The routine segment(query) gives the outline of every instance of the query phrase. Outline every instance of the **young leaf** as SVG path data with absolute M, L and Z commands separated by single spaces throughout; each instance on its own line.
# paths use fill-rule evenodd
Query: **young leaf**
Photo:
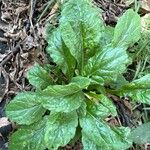
M 87 111 L 86 108 L 87 106 L 85 101 L 83 101 L 81 105 L 77 110 L 78 117 L 79 116 L 81 117 L 86 116 Z
M 81 89 L 86 89 L 90 84 L 91 80 L 89 78 L 81 76 L 75 76 L 77 77 L 73 77 L 71 80 L 72 83 L 76 83 L 79 87 L 80 86 Z
M 88 77 L 92 78 L 93 81 L 97 83 L 102 85 L 105 83 L 109 83 L 110 81 L 114 81 L 116 80 L 118 75 L 122 73 L 126 70 L 126 66 L 128 63 L 128 56 L 124 48 L 118 48 L 106 47 L 106 48 L 96 54 L 91 58 L 89 60 L 87 64 L 84 68 L 83 73 L 84 76 L 88 76 Z
M 103 48 L 107 46 L 106 45 L 110 44 L 113 38 L 114 34 L 114 27 L 109 26 L 105 26 L 105 28 L 103 32 L 102 33 L 101 39 L 100 40 L 100 44 L 102 45 L 99 45 Z
M 150 122 L 146 123 L 145 123 L 136 128 L 132 131 L 131 132 L 131 138 L 133 139 L 134 143 L 138 144 L 142 145 L 140 144 L 145 144 L 150 142 Z
M 125 77 L 121 74 L 117 76 L 117 80 L 113 83 L 110 84 L 111 88 L 116 89 L 118 89 L 123 88 L 121 87 L 129 83 L 130 82 L 126 80 Z
M 33 123 L 41 119 L 43 114 L 44 114 L 46 110 L 42 107 L 39 101 L 40 99 L 40 97 L 38 97 L 37 93 L 28 92 L 24 93 L 26 92 L 22 93 L 20 93 L 7 105 L 6 110 L 7 117 L 13 121 L 18 123 L 19 124 L 23 124 L 28 125 Z
M 47 71 L 48 70 L 46 70 L 38 64 L 35 65 L 35 66 L 28 71 L 27 78 L 31 84 L 37 88 L 38 89 L 43 89 L 47 87 L 49 85 L 53 84 L 53 83 L 52 79 Z
M 78 124 L 78 117 L 76 112 L 74 110 L 73 112 L 67 113 L 52 113 L 48 118 L 48 120 L 45 131 L 46 131 L 45 138 L 46 146 L 51 150 L 57 150 L 59 146 L 64 146 L 74 137 L 76 130 L 76 128 Z
M 69 0 L 64 6 L 61 13 L 60 25 L 61 33 L 63 39 L 66 45 L 69 49 L 71 53 L 76 59 L 80 67 L 82 68 L 84 64 L 84 60 L 87 56 L 87 50 L 90 49 L 92 53 L 93 51 L 94 53 L 95 47 L 96 47 L 100 44 L 99 43 L 101 35 L 101 31 L 103 30 L 103 26 L 102 19 L 100 19 L 100 17 L 98 9 L 93 7 L 90 0 Z
M 50 38 L 49 38 L 47 51 L 50 56 L 51 58 L 52 56 L 53 61 L 58 65 L 65 75 L 66 74 L 70 79 L 73 76 L 76 63 L 74 58 L 73 57 L 70 53 L 69 49 L 68 49 L 63 41 L 61 36 L 60 31 L 58 28 L 57 30 L 55 30 Z
M 85 150 L 88 150 L 89 147 L 92 147 L 92 149 L 97 150 L 101 149 L 110 150 L 118 150 L 122 149 L 122 150 L 126 149 L 130 147 L 132 143 L 130 139 L 128 137 L 130 132 L 129 128 L 120 127 L 116 128 L 110 128 L 107 124 L 100 120 L 96 118 L 92 115 L 89 113 L 84 117 L 80 118 L 80 124 L 82 128 L 82 141 L 85 146 L 84 147 Z
M 99 150 L 104 149 L 103 147 L 95 144 L 92 140 L 90 140 L 83 132 L 82 135 L 82 141 L 84 148 L 84 150 Z M 105 149 L 105 150 L 109 150 L 107 149 Z
M 141 29 L 140 16 L 135 12 L 131 9 L 129 9 L 123 14 L 124 15 L 120 17 L 115 28 L 114 35 L 114 37 L 112 41 L 113 47 L 127 47 L 136 42 L 140 39 Z
M 84 100 L 84 95 L 81 88 L 76 84 L 75 83 L 71 83 L 67 85 L 57 85 L 49 86 L 41 93 L 42 97 L 42 102 L 41 102 L 44 108 L 57 112 L 70 112 L 74 110 L 79 108 L 81 104 Z
M 132 99 L 133 100 L 137 102 L 142 103 L 150 104 L 150 74 L 148 74 L 139 79 L 135 80 L 128 84 L 122 87 L 122 89 L 120 89 L 122 95 L 125 95 L 131 97 Z
M 102 118 L 104 118 L 110 115 L 115 116 L 117 115 L 116 107 L 114 105 L 111 100 L 106 97 L 106 96 L 102 94 L 100 95 L 94 94 L 92 95 L 94 96 L 90 95 L 91 97 L 91 99 L 92 97 L 91 101 L 88 101 L 87 104 L 87 110 L 92 114 L 97 117 Z M 93 99 L 93 103 L 92 101 L 92 99 Z M 94 102 L 95 100 L 95 104 Z
M 46 146 L 44 140 L 45 131 L 46 121 L 47 121 L 44 117 L 44 119 L 40 121 L 29 126 L 23 126 L 18 129 L 18 131 L 17 131 L 11 136 L 9 144 L 9 149 L 12 150 L 18 150 L 16 149 L 23 150 L 42 150 L 46 149 Z

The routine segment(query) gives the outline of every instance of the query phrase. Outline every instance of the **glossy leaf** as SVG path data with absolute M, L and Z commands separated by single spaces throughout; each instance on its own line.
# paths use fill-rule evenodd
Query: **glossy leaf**
M 46 146 L 44 141 L 45 129 L 46 123 L 46 119 L 44 119 L 36 123 L 29 126 L 23 126 L 18 129 L 18 131 L 17 131 L 11 136 L 9 144 L 9 149 L 12 150 L 42 150 L 46 149 Z
M 131 133 L 131 138 L 133 139 L 134 143 L 138 144 L 142 145 L 140 144 L 145 144 L 150 142 L 150 122 L 146 123 L 145 123 L 134 129 Z
M 110 84 L 111 88 L 115 89 L 119 89 L 118 90 L 122 88 L 122 86 L 123 86 L 129 83 L 130 82 L 126 80 L 125 77 L 121 74 L 119 75 L 118 75 L 117 79 L 114 83 Z
M 105 149 L 101 146 L 97 145 L 91 140 L 83 133 L 82 134 L 82 141 L 84 148 L 84 150 L 99 150 L 103 149 L 104 150 L 108 150 L 106 149 Z
M 100 42 L 101 46 L 100 44 L 101 48 L 105 48 L 108 44 L 110 44 L 113 38 L 114 34 L 114 27 L 109 26 L 105 26 L 105 28 L 103 32 L 102 33 L 101 40 L 100 38 Z
M 141 31 L 141 29 L 140 16 L 135 12 L 131 9 L 128 9 L 119 19 L 115 28 L 114 35 L 114 39 L 113 37 L 112 43 L 114 47 L 127 47 L 136 42 L 140 39 Z
M 61 70 L 62 68 L 63 73 L 65 73 L 70 79 L 73 76 L 76 63 L 74 58 L 73 57 L 70 53 L 69 49 L 66 46 L 63 40 L 62 41 L 62 37 L 60 33 L 59 29 L 58 29 L 54 31 L 50 37 L 48 41 L 48 46 L 47 51 L 49 55 L 50 53 L 50 58 L 51 56 L 53 60 L 60 68 Z
M 83 101 L 81 105 L 77 110 L 78 116 L 81 116 L 79 117 L 83 116 L 82 117 L 85 116 L 86 116 L 87 110 L 87 106 L 85 101 Z
M 89 60 L 87 64 L 84 69 L 83 74 L 84 76 L 88 76 L 88 77 L 92 78 L 93 81 L 97 83 L 102 85 L 105 83 L 109 83 L 110 81 L 114 81 L 116 80 L 118 75 L 122 73 L 126 70 L 126 66 L 128 63 L 128 57 L 124 48 L 114 48 L 108 47 L 104 49 L 91 58 Z
M 47 87 L 41 94 L 42 96 L 42 103 L 43 107 L 49 110 L 51 110 L 57 112 L 70 112 L 74 110 L 79 108 L 84 99 L 84 95 L 81 88 L 76 84 L 75 83 L 71 83 L 67 85 L 55 85 Z
M 26 92 L 22 93 L 20 93 L 7 105 L 6 110 L 7 117 L 13 121 L 18 123 L 19 124 L 24 124 L 28 125 L 33 123 L 41 119 L 43 114 L 44 114 L 46 110 L 43 108 L 39 101 L 40 101 L 40 97 L 38 97 L 37 93 L 28 92 L 24 93 Z
M 86 89 L 90 84 L 91 80 L 89 78 L 81 76 L 75 76 L 77 77 L 73 77 L 71 80 L 72 83 L 76 83 L 79 87 L 80 86 L 81 89 Z
M 128 84 L 122 87 L 121 91 L 120 89 L 122 95 L 128 96 L 132 98 L 132 100 L 137 101 L 135 102 L 150 104 L 150 74 L 148 74 L 144 76 L 139 79 L 135 80 Z
M 38 89 L 43 89 L 47 87 L 49 85 L 53 84 L 52 78 L 50 77 L 49 72 L 42 67 L 38 64 L 35 65 L 35 66 L 31 68 L 28 72 L 27 77 L 30 83 Z
M 85 116 L 87 117 L 82 117 L 80 120 L 80 124 L 82 128 L 82 132 L 83 138 L 82 136 L 82 141 L 85 146 L 85 150 L 89 148 L 90 147 L 94 149 L 95 150 L 103 149 L 106 150 L 120 150 L 120 149 L 124 150 L 130 147 L 132 143 L 128 136 L 129 136 L 130 131 L 129 128 L 120 127 L 116 128 L 111 128 L 105 123 L 101 120 L 96 118 L 92 115 L 89 113 Z
M 101 95 L 94 94 L 89 96 L 92 96 L 89 98 L 91 98 L 90 102 L 88 99 L 87 104 L 87 110 L 92 114 L 97 117 L 101 118 L 105 118 L 109 116 L 109 115 L 116 116 L 117 114 L 116 108 L 110 99 L 108 99 L 105 95 L 101 94 Z
M 45 131 L 46 131 L 45 138 L 46 146 L 51 150 L 57 150 L 59 146 L 64 146 L 74 137 L 76 130 L 76 128 L 78 124 L 78 118 L 76 112 L 72 112 L 68 113 L 52 113 L 48 118 L 48 120 Z
M 100 13 L 98 9 L 96 7 L 92 6 L 92 4 L 90 0 L 81 0 L 83 1 L 77 0 L 69 0 L 64 6 L 61 13 L 60 25 L 61 33 L 63 39 L 66 45 L 69 49 L 71 53 L 76 59 L 80 67 L 82 68 L 84 64 L 85 59 L 90 56 L 88 55 L 93 55 L 95 49 L 99 44 L 100 39 L 102 30 L 103 30 L 103 26 L 102 19 L 100 19 Z M 90 51 L 87 50 L 90 49 Z M 90 52 L 91 54 L 88 53 Z

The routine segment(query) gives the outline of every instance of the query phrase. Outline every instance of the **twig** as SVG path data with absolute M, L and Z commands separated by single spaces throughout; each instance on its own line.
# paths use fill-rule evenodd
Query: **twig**
M 9 41 L 5 38 L 0 37 L 0 41 L 4 42 L 8 42 Z
M 46 12 L 49 8 L 54 2 L 56 0 L 52 0 L 48 2 L 47 3 L 47 4 L 45 8 L 37 21 L 38 23 L 40 21 L 43 16 L 44 16 Z
M 4 92 L 0 98 L 0 104 L 3 100 L 3 99 L 8 91 L 9 85 L 9 75 L 8 74 L 2 66 L 0 69 L 0 70 L 3 75 L 3 76 L 5 79 L 6 84 Z
M 2 67 L 15 55 L 20 49 L 20 45 L 18 44 L 11 53 L 7 55 L 8 56 L 4 58 L 0 63 L 0 67 Z

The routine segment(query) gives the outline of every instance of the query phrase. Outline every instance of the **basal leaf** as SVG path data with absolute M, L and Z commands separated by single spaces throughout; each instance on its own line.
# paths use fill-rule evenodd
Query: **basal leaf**
M 43 107 L 49 110 L 51 110 L 57 112 L 70 112 L 74 110 L 79 108 L 84 99 L 84 95 L 81 88 L 76 84 L 75 83 L 71 83 L 67 85 L 55 85 L 47 87 L 41 94 L 42 96 L 42 103 Z
M 131 133 L 131 138 L 133 139 L 134 143 L 142 145 L 140 144 L 143 144 L 150 143 L 150 122 L 146 123 L 145 123 L 134 129 Z
M 117 79 L 114 83 L 110 84 L 111 88 L 116 89 L 121 89 L 122 87 L 123 86 L 129 83 L 129 80 L 128 82 L 122 74 L 121 74 L 119 75 L 118 75 Z
M 102 33 L 101 39 L 100 40 L 100 44 L 102 45 L 99 45 L 103 48 L 107 46 L 106 45 L 110 44 L 113 38 L 114 34 L 114 27 L 109 26 L 105 26 L 105 28 L 103 32 Z
M 19 124 L 24 124 L 28 125 L 33 123 L 41 119 L 43 114 L 44 114 L 46 110 L 42 107 L 39 101 L 40 100 L 40 96 L 39 98 L 36 93 L 29 92 L 19 93 L 6 107 L 6 111 L 7 117 L 13 121 L 18 123 Z
M 138 88 L 143 89 L 150 89 L 150 74 L 148 74 L 144 76 L 139 79 L 137 79 L 131 82 L 128 87 L 131 89 L 140 89 Z
M 82 141 L 84 148 L 84 150 L 102 150 L 100 149 L 106 150 L 102 148 L 104 147 L 102 147 L 97 145 L 92 141 L 89 139 L 88 138 L 83 132 L 82 135 Z
M 46 149 L 46 146 L 44 141 L 45 129 L 46 123 L 46 119 L 42 119 L 44 120 L 38 121 L 38 122 L 33 124 L 29 126 L 23 126 L 18 129 L 19 130 L 15 132 L 11 137 L 9 143 L 9 149 L 12 150 L 42 150 Z
M 88 99 L 87 104 L 87 109 L 92 115 L 97 117 L 102 118 L 108 117 L 109 115 L 116 116 L 117 114 L 116 108 L 110 99 L 108 99 L 105 95 L 101 94 L 101 95 L 96 94 L 92 94 L 90 95 L 91 100 L 89 101 Z
M 66 46 L 63 40 L 62 39 L 62 35 L 61 37 L 60 30 L 58 29 L 56 30 L 55 30 L 51 36 L 48 41 L 48 45 L 47 50 L 48 54 L 50 54 L 50 56 L 53 60 L 60 68 L 61 70 L 62 68 L 63 73 L 64 73 L 69 77 L 67 78 L 71 78 L 73 76 L 76 63 L 74 58 L 73 57 L 70 53 L 69 49 Z
M 81 76 L 75 76 L 77 77 L 73 77 L 71 80 L 72 83 L 76 83 L 79 87 L 80 86 L 81 89 L 86 89 L 90 84 L 91 80 L 89 78 Z
M 80 118 L 80 124 L 82 128 L 82 132 L 83 138 L 82 136 L 82 141 L 86 150 L 90 147 L 91 147 L 95 150 L 103 149 L 104 150 L 124 150 L 130 147 L 132 143 L 128 136 L 129 136 L 130 131 L 129 128 L 120 127 L 116 128 L 111 128 L 105 123 L 101 120 L 96 118 L 92 115 L 89 113 L 84 117 Z
M 103 30 L 103 26 L 102 19 L 100 19 L 99 10 L 93 6 L 90 0 L 69 0 L 64 6 L 61 13 L 60 25 L 61 33 L 63 39 L 66 45 L 69 49 L 72 55 L 74 56 L 78 63 L 81 70 L 84 65 L 84 61 L 89 57 L 94 54 L 96 48 L 99 44 L 100 39 L 101 35 L 101 31 Z
M 78 117 L 76 112 L 74 110 L 73 112 L 67 113 L 52 113 L 48 118 L 47 126 L 45 130 L 46 132 L 45 136 L 46 146 L 51 150 L 57 150 L 59 146 L 64 146 L 74 137 L 76 130 L 76 128 L 78 124 Z
M 135 80 L 130 83 L 127 84 L 122 87 L 123 88 L 119 90 L 122 92 L 119 92 L 123 95 L 131 97 L 132 99 L 133 100 L 137 102 L 142 103 L 150 104 L 150 74 L 148 74 L 139 79 Z
M 114 81 L 116 80 L 118 75 L 122 73 L 126 70 L 126 66 L 128 63 L 128 57 L 124 48 L 118 48 L 106 47 L 106 48 L 96 54 L 91 58 L 89 60 L 87 64 L 84 68 L 83 73 L 83 75 L 88 77 L 90 78 L 95 82 L 102 85 L 105 83 L 110 83 L 108 82 Z
M 115 28 L 114 35 L 114 39 L 113 37 L 112 43 L 114 47 L 127 47 L 132 44 L 133 44 L 139 40 L 140 39 L 141 29 L 140 16 L 135 12 L 131 9 L 128 9 L 119 19 Z
M 78 116 L 82 117 L 80 116 L 86 116 L 87 111 L 86 108 L 87 106 L 85 101 L 83 101 L 81 105 L 77 110 L 77 111 Z
M 30 83 L 38 89 L 43 89 L 47 87 L 49 85 L 53 84 L 52 78 L 50 77 L 49 72 L 42 67 L 38 64 L 35 65 L 35 66 L 28 71 L 27 77 Z

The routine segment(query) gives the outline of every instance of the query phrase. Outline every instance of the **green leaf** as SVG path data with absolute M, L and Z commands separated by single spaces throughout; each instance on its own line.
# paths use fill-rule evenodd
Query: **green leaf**
M 82 141 L 84 148 L 84 150 L 102 150 L 100 149 L 106 150 L 104 149 L 103 148 L 103 147 L 97 145 L 91 140 L 83 133 L 82 134 Z
M 78 116 L 82 117 L 80 116 L 86 116 L 87 111 L 86 108 L 87 106 L 85 101 L 83 101 L 81 105 L 77 110 L 77 111 Z
M 60 146 L 64 146 L 74 137 L 78 123 L 78 117 L 76 112 L 74 111 L 75 112 L 65 113 L 53 113 L 51 112 L 50 116 L 46 117 L 44 117 L 42 121 L 39 121 L 29 126 L 21 126 L 18 131 L 15 132 L 11 137 L 9 147 L 10 150 L 15 150 L 19 148 L 21 150 L 43 150 L 47 148 L 51 149 L 52 150 L 58 150 L 56 149 Z
M 100 41 L 101 45 L 99 45 L 103 48 L 107 46 L 106 45 L 110 44 L 113 38 L 114 34 L 114 27 L 109 26 L 105 26 L 105 28 L 103 32 L 102 31 L 102 35 Z
M 61 33 L 63 39 L 66 45 L 69 49 L 71 53 L 75 58 L 77 60 L 78 64 L 81 69 L 84 65 L 85 61 L 85 59 L 89 59 L 86 57 L 91 57 L 88 55 L 93 55 L 95 51 L 95 49 L 99 44 L 100 39 L 102 30 L 103 30 L 103 25 L 102 20 L 100 17 L 100 13 L 98 9 L 93 6 L 90 0 L 81 0 L 83 1 L 77 0 L 69 0 L 64 6 L 61 13 L 60 25 Z
M 49 53 L 51 58 L 52 56 L 53 61 L 58 65 L 63 72 L 63 73 L 67 75 L 68 78 L 71 78 L 73 76 L 76 63 L 75 60 L 72 55 L 71 55 L 69 50 L 66 46 L 63 40 L 62 39 L 59 29 L 58 29 L 53 32 L 53 33 L 50 37 L 48 41 L 48 45 L 47 49 L 48 55 Z
M 77 77 L 73 77 L 71 80 L 72 83 L 76 83 L 79 87 L 80 86 L 81 89 L 86 89 L 90 84 L 91 80 L 89 78 L 80 76 L 76 76 Z
M 44 118 L 43 120 L 33 124 L 29 126 L 23 126 L 21 127 L 11 136 L 9 144 L 9 149 L 12 150 L 42 150 L 46 149 L 46 146 L 44 141 L 45 129 L 46 123 L 46 119 Z
M 118 74 L 117 80 L 113 83 L 110 85 L 112 89 L 118 89 L 123 88 L 121 87 L 129 83 L 121 73 L 119 76 Z
M 52 78 L 50 77 L 49 72 L 42 67 L 38 64 L 35 65 L 35 66 L 28 71 L 27 78 L 31 84 L 37 88 L 38 89 L 43 89 L 47 87 L 49 85 L 53 84 Z
M 41 98 L 37 96 L 37 93 L 28 92 L 24 93 L 26 92 L 22 93 L 19 93 L 6 107 L 6 113 L 7 117 L 13 121 L 18 123 L 19 124 L 24 124 L 28 125 L 33 123 L 41 119 L 43 114 L 44 114 L 46 110 L 42 107 L 39 101 L 40 99 Z
M 131 97 L 133 101 L 134 100 L 136 102 L 150 104 L 150 74 L 148 74 L 144 76 L 139 79 L 135 80 L 128 84 L 127 84 L 120 89 L 120 91 L 121 95 L 123 95 Z
M 87 64 L 84 68 L 83 75 L 88 77 L 92 78 L 93 82 L 95 82 L 102 85 L 105 83 L 110 83 L 108 82 L 114 81 L 116 80 L 118 75 L 122 73 L 126 70 L 126 66 L 128 63 L 128 56 L 124 48 L 118 48 L 106 47 L 106 48 L 96 54 L 91 58 L 89 60 Z
M 123 14 L 124 15 L 120 17 L 115 28 L 114 35 L 114 37 L 112 41 L 113 47 L 127 47 L 136 42 L 140 39 L 141 31 L 141 29 L 140 16 L 135 12 L 131 9 L 129 9 Z
M 75 136 L 76 128 L 78 124 L 78 117 L 76 112 L 74 110 L 73 112 L 67 113 L 52 113 L 48 118 L 47 126 L 46 127 L 45 132 L 46 130 L 45 138 L 46 146 L 51 150 L 57 150 L 59 146 L 64 146 Z
M 84 95 L 81 88 L 76 84 L 75 83 L 71 83 L 67 85 L 55 85 L 47 87 L 42 93 L 41 91 L 42 101 L 41 100 L 43 107 L 49 110 L 51 110 L 57 112 L 70 112 L 74 110 L 79 108 L 81 104 L 84 100 Z
M 90 147 L 95 150 L 103 149 L 104 150 L 121 150 L 129 148 L 132 144 L 131 140 L 129 138 L 130 132 L 129 128 L 120 127 L 116 128 L 111 128 L 105 123 L 103 121 L 96 118 L 92 115 L 89 113 L 84 117 L 80 118 L 80 124 L 82 128 L 82 132 L 83 138 L 82 136 L 82 141 L 84 145 L 85 150 L 88 150 Z
M 129 88 L 132 89 L 150 89 L 150 74 L 148 74 L 144 76 L 139 79 L 137 79 L 133 81 L 129 84 Z
M 149 143 L 150 141 L 150 122 L 146 123 L 145 123 L 136 128 L 132 131 L 131 132 L 131 138 L 133 139 L 134 143 L 142 145 L 143 144 Z
M 91 100 L 89 101 L 87 101 L 87 110 L 94 116 L 101 118 L 105 118 L 109 116 L 109 115 L 116 116 L 117 114 L 116 108 L 110 99 L 108 99 L 105 95 L 101 94 L 102 95 L 94 94 L 91 93 L 90 95 L 91 97 L 90 96 Z

